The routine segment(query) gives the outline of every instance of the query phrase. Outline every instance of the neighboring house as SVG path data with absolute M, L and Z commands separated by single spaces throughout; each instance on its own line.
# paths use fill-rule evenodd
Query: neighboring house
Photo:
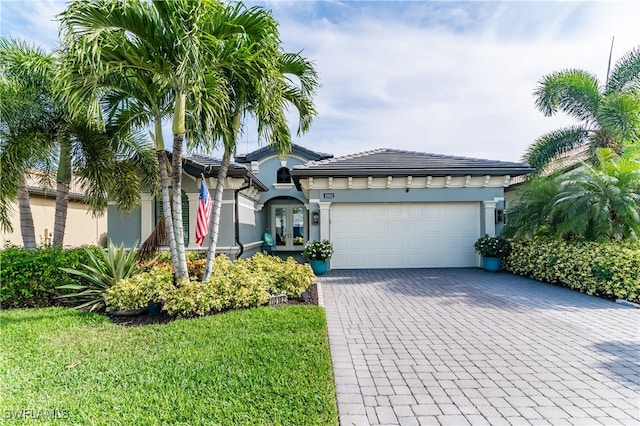
M 330 239 L 336 249 L 331 261 L 331 268 L 470 267 L 480 265 L 473 248 L 475 240 L 486 233 L 492 235 L 501 230 L 504 189 L 514 177 L 533 172 L 526 164 L 430 154 L 389 149 L 379 149 L 337 158 L 295 145 L 291 153 L 282 159 L 271 148 L 263 148 L 246 155 L 236 157 L 230 168 L 224 195 L 218 244 L 219 252 L 246 257 L 262 249 L 262 236 L 266 230 L 273 235 L 278 253 L 301 252 L 307 240 Z M 199 185 L 203 175 L 212 194 L 220 161 L 204 156 L 186 156 L 184 160 L 183 201 L 188 248 L 205 250 L 208 242 L 201 248 L 194 244 Z M 129 215 L 122 215 L 111 205 L 109 215 L 109 239 L 131 245 L 136 240 L 144 240 L 151 232 L 159 215 L 159 202 L 144 195 L 141 207 Z
M 99 245 L 103 246 L 106 240 L 107 224 L 107 218 L 106 214 L 99 217 L 93 217 L 89 211 L 87 204 L 83 202 L 83 197 L 78 182 L 72 181 L 70 191 L 64 242 L 64 246 Z M 27 183 L 27 187 L 30 197 L 31 210 L 35 227 L 36 243 L 40 245 L 50 244 L 52 239 L 55 216 L 55 190 L 41 188 L 36 176 L 29 176 Z M 2 241 L 2 247 L 9 245 L 23 246 L 23 242 L 20 229 L 20 220 L 17 200 L 12 206 L 10 220 L 13 227 L 13 232 L 2 232 L 0 237 Z

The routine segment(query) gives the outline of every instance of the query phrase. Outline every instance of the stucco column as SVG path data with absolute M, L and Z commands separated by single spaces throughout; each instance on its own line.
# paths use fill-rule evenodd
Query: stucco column
M 141 196 L 140 210 L 141 220 L 140 239 L 139 243 L 141 243 L 148 238 L 153 231 L 155 226 L 154 203 L 154 199 L 151 195 L 146 193 L 142 193 Z
M 200 248 L 195 242 L 195 234 L 197 219 L 197 211 L 199 200 L 199 192 L 197 193 L 187 193 L 188 200 L 189 204 L 189 230 L 188 228 L 189 242 L 188 249 L 192 249 L 194 250 Z M 200 186 L 198 184 L 198 189 Z
M 484 232 L 490 236 L 495 236 L 496 227 L 495 226 L 495 212 L 497 201 L 483 201 L 484 209 Z
M 330 240 L 330 208 L 331 202 L 319 202 L 320 218 L 320 239 L 323 240 L 325 239 Z

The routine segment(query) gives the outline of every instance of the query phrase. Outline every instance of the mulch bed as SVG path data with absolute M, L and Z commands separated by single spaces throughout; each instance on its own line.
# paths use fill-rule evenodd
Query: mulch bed
M 147 314 L 129 317 L 125 316 L 110 316 L 110 318 L 113 323 L 128 327 L 133 327 L 146 326 L 156 324 L 166 324 L 178 318 L 170 315 L 163 310 L 158 316 L 150 316 Z M 302 295 L 302 297 L 295 299 L 289 299 L 287 303 L 278 306 L 297 305 L 318 305 L 318 299 L 317 284 L 313 283 Z

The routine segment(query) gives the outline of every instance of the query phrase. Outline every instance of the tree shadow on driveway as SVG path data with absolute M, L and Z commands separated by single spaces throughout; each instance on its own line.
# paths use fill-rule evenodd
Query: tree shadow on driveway
M 443 268 L 441 269 L 396 269 L 362 270 L 333 270 L 321 278 L 322 283 L 345 286 L 373 286 L 379 290 L 383 289 L 393 294 L 411 295 L 420 298 L 441 299 L 437 302 L 442 305 L 467 304 L 479 307 L 514 310 L 549 309 L 555 310 L 598 309 L 630 309 L 604 299 L 584 294 L 577 291 L 505 272 L 489 272 L 476 268 Z

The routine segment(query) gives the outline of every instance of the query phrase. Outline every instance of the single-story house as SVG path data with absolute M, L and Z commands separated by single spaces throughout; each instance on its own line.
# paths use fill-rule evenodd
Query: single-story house
M 313 151 L 295 144 L 291 153 L 284 158 L 268 147 L 237 157 L 230 167 L 224 194 L 218 247 L 220 252 L 245 257 L 263 249 L 263 236 L 266 230 L 274 237 L 276 252 L 299 253 L 308 240 L 330 239 L 336 251 L 331 260 L 331 268 L 476 267 L 480 261 L 472 245 L 483 234 L 496 235 L 503 225 L 504 190 L 513 178 L 533 172 L 527 164 L 432 154 L 391 149 L 378 149 L 340 157 Z M 189 230 L 185 238 L 189 249 L 205 249 L 209 241 L 201 248 L 194 244 L 199 188 L 202 177 L 213 193 L 220 160 L 198 155 L 184 157 L 183 203 L 185 229 Z M 143 196 L 142 206 L 130 214 L 124 215 L 110 205 L 108 231 L 110 239 L 130 245 L 136 240 L 146 240 L 160 215 L 160 202 L 149 196 Z

